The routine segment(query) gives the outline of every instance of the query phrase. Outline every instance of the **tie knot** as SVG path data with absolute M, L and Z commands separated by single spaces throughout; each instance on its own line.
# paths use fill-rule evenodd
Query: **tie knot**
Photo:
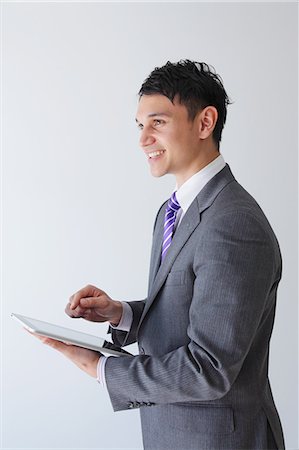
M 176 192 L 173 192 L 172 196 L 171 197 L 168 202 L 168 209 L 170 209 L 174 211 L 175 212 L 177 212 L 181 207 L 176 197 Z

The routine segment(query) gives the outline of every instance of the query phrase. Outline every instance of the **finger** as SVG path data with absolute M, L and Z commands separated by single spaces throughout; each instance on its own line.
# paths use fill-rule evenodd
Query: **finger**
M 84 317 L 92 312 L 91 311 L 88 307 L 86 310 L 85 308 L 81 308 L 79 305 L 72 313 L 71 317 L 74 318 L 80 318 Z
M 65 308 L 65 312 L 68 316 L 73 317 L 74 317 L 74 313 L 70 308 L 70 303 L 68 303 Z
M 80 307 L 84 308 L 91 308 L 91 309 L 95 308 L 104 309 L 108 307 L 109 305 L 109 300 L 105 297 L 90 297 L 88 298 L 82 298 L 80 301 Z
M 90 296 L 89 292 L 93 287 L 89 285 L 88 285 L 78 291 L 70 297 L 69 301 L 70 307 L 71 310 L 75 309 L 78 305 L 82 297 Z
M 98 295 L 102 293 L 102 291 L 94 286 L 92 285 L 87 285 L 87 286 L 83 288 L 76 293 L 71 296 L 69 300 L 71 310 L 75 309 L 79 304 L 81 299 L 87 297 L 93 297 Z
M 89 320 L 93 320 L 91 319 L 91 315 L 95 311 L 89 308 L 83 308 L 77 307 L 75 311 L 74 311 L 70 317 L 75 318 L 83 318 Z
M 82 318 L 84 318 L 88 320 L 90 318 L 93 311 L 89 308 L 85 309 L 84 309 L 82 313 Z
M 45 344 L 57 349 L 63 349 L 63 348 L 66 344 L 63 343 L 54 339 L 38 334 L 27 329 L 25 329 L 27 332 L 33 336 L 38 339 Z
M 81 308 L 78 306 L 73 310 L 70 309 L 70 304 L 68 304 L 65 309 L 66 314 L 72 318 L 78 318 L 82 317 L 82 314 L 85 310 Z
M 72 345 L 71 343 L 64 342 L 44 336 L 36 334 L 34 334 L 41 342 L 61 352 L 66 353 Z

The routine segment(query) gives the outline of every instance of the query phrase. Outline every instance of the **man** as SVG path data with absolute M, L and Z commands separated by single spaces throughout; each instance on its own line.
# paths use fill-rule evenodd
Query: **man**
M 40 338 L 63 353 L 80 367 L 107 387 L 115 411 L 140 407 L 144 449 L 216 450 L 227 449 L 284 449 L 284 442 L 279 417 L 274 404 L 268 378 L 269 342 L 273 326 L 277 289 L 281 276 L 281 255 L 275 235 L 258 204 L 238 183 L 219 151 L 222 130 L 226 120 L 226 108 L 229 102 L 221 80 L 207 64 L 185 60 L 155 69 L 142 84 L 136 119 L 140 132 L 140 145 L 147 156 L 151 172 L 156 178 L 171 173 L 176 177 L 176 188 L 170 199 L 158 211 L 154 227 L 147 300 L 126 303 L 113 300 L 103 291 L 93 286 L 87 286 L 72 296 L 66 309 L 68 315 L 94 321 L 109 321 L 114 342 L 122 346 L 138 341 L 139 355 L 120 358 L 105 357 L 88 350 L 66 345 L 50 339 Z

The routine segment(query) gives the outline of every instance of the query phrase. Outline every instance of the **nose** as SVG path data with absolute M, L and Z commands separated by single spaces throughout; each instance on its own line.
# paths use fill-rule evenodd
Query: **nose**
M 155 137 L 150 133 L 146 127 L 145 126 L 141 132 L 139 142 L 140 147 L 144 148 L 155 143 Z

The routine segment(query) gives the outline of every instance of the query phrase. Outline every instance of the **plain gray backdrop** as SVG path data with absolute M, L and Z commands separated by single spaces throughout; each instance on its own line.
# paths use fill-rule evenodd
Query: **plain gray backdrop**
M 187 58 L 212 64 L 222 77 L 227 91 L 233 102 L 228 111 L 228 119 L 224 130 L 221 151 L 237 179 L 257 200 L 266 213 L 279 240 L 283 256 L 283 276 L 279 289 L 276 320 L 271 345 L 270 374 L 274 395 L 283 425 L 288 449 L 297 449 L 298 399 L 297 229 L 298 207 L 297 174 L 297 43 L 298 19 L 296 3 L 45 3 L 22 3 L 2 2 L 2 137 L 3 211 L 2 332 L 2 431 L 1 449 L 76 449 L 140 449 L 142 445 L 138 411 L 113 413 L 107 391 L 61 356 L 34 339 L 9 317 L 11 312 L 17 312 L 102 336 L 106 335 L 107 326 L 72 320 L 63 313 L 69 296 L 88 283 L 95 284 L 115 299 L 134 300 L 146 297 L 152 227 L 157 209 L 173 190 L 175 180 L 170 176 L 155 180 L 150 176 L 146 160 L 138 145 L 138 131 L 134 122 L 139 86 L 152 69 L 165 63 Z

